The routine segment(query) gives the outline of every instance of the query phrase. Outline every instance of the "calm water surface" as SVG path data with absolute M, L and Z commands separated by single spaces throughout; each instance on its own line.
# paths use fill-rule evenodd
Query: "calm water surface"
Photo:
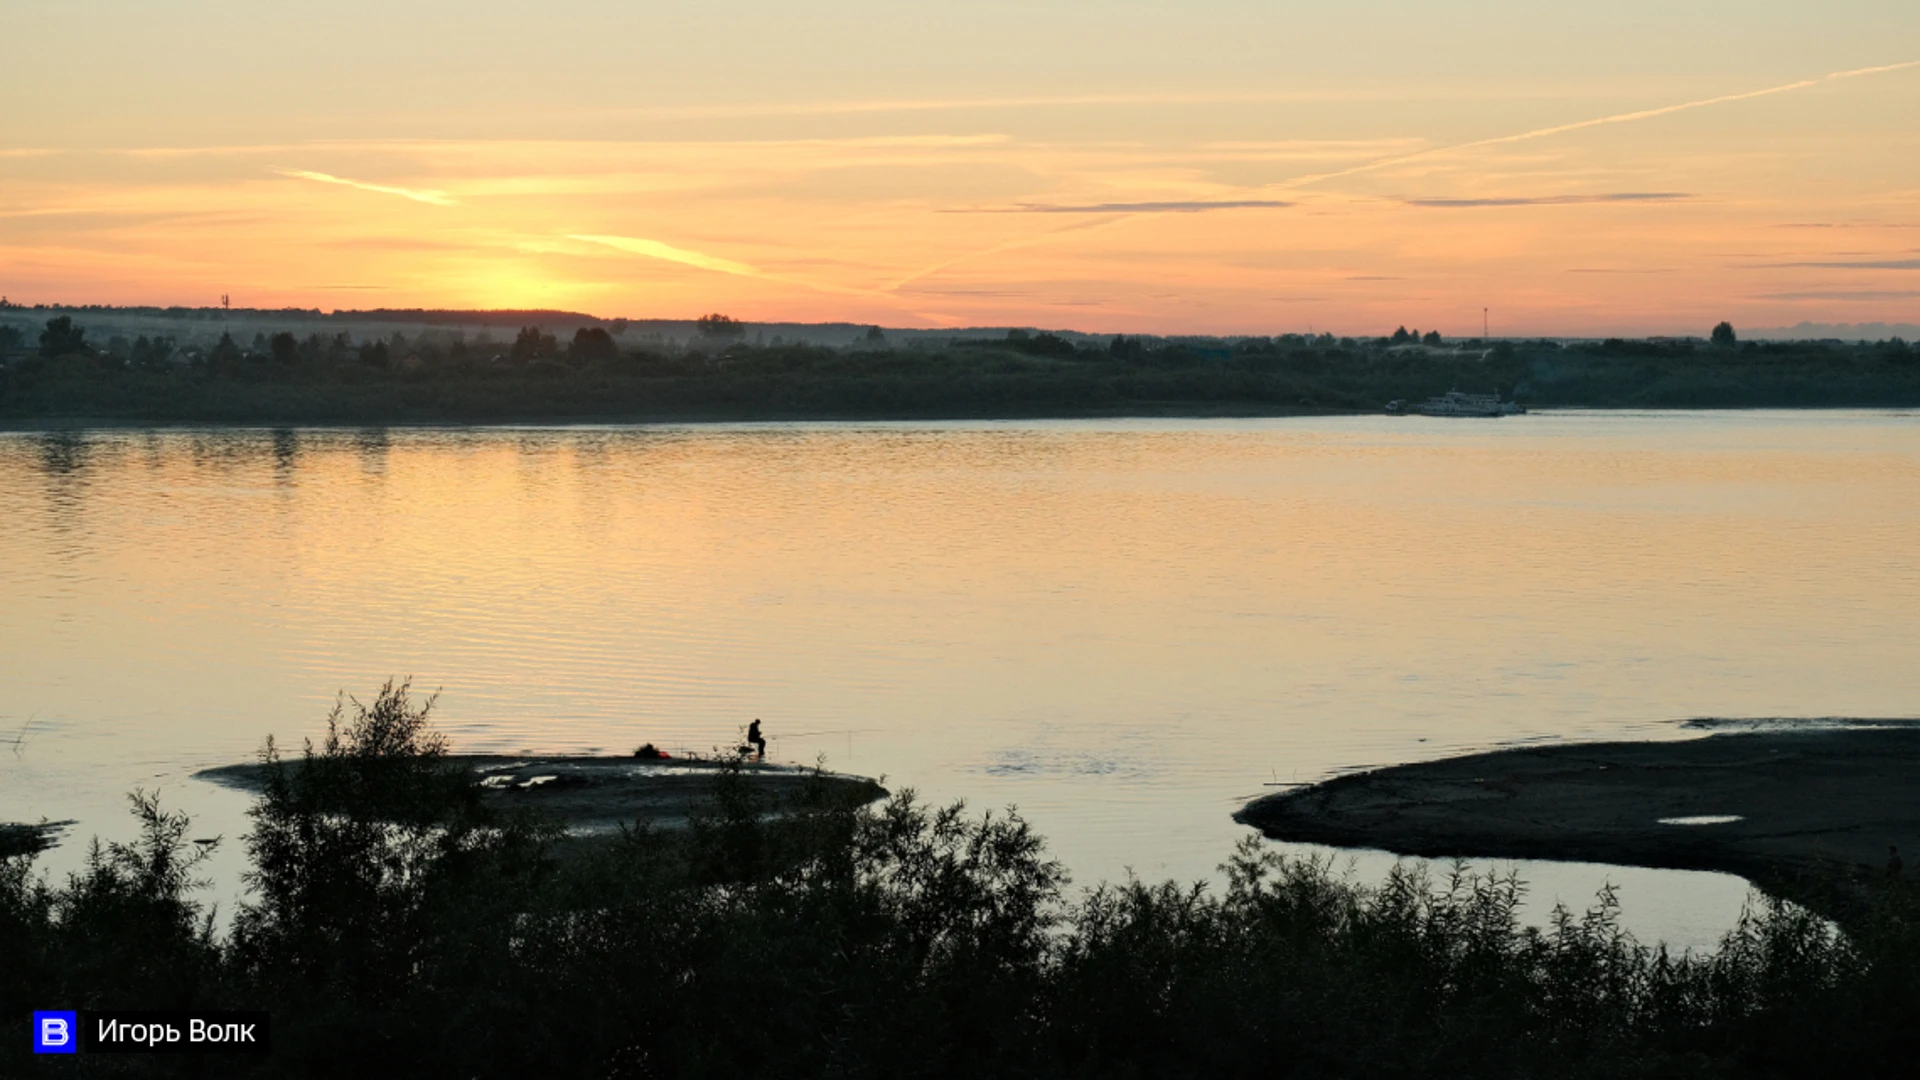
M 1207 877 L 1242 833 L 1228 814 L 1268 784 L 1530 740 L 1682 736 L 1670 722 L 1690 716 L 1909 716 L 1920 699 L 1920 425 L 1907 413 L 1553 413 L 1486 422 L 1394 418 L 500 429 L 116 431 L 0 435 L 0 820 L 80 818 L 78 836 L 126 834 L 123 792 L 144 785 L 199 816 L 202 833 L 242 834 L 244 800 L 187 778 L 197 768 L 249 758 L 269 732 L 286 741 L 315 733 L 338 690 L 366 694 L 391 674 L 442 690 L 437 714 L 461 750 L 626 752 L 642 741 L 701 750 L 732 741 L 747 719 L 763 717 L 776 757 L 882 776 L 936 799 L 1021 808 L 1083 884 L 1121 875 Z M 1679 943 L 1706 943 L 1730 922 L 1747 890 L 1735 878 L 1522 863 L 1539 901 L 1583 905 L 1604 879 L 1621 885 L 1635 929 Z M 67 844 L 49 865 L 70 866 L 81 845 Z

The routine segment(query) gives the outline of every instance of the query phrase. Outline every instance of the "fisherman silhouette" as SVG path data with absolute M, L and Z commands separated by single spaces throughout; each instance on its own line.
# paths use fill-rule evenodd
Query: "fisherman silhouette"
M 747 742 L 753 745 L 757 748 L 756 760 L 763 761 L 765 756 L 766 748 L 766 741 L 761 733 L 761 721 L 756 717 L 749 726 L 747 734 Z

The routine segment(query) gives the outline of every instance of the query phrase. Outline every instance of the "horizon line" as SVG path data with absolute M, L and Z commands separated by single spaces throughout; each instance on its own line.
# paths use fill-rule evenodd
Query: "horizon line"
M 419 321 L 443 325 L 458 322 L 443 316 L 546 315 L 592 323 L 684 323 L 693 328 L 702 316 L 607 316 L 556 308 L 526 307 L 490 308 L 435 307 L 346 308 L 291 307 L 265 308 L 146 304 L 112 304 L 18 303 L 0 302 L 0 313 L 40 311 L 111 314 L 165 313 L 170 311 L 264 316 L 297 315 L 327 319 L 361 316 L 422 314 L 444 317 Z M 877 326 L 884 332 L 935 335 L 1021 331 L 1107 338 L 1207 338 L 1225 340 L 1297 336 L 1315 338 L 1370 340 L 1392 333 L 1344 333 L 1308 328 L 1269 333 L 1188 331 L 1161 332 L 1089 330 L 1013 323 L 947 327 L 893 326 L 852 319 L 831 319 L 816 321 L 738 319 L 744 327 L 844 327 L 862 329 Z M 1672 331 L 1579 333 L 1540 331 L 1491 335 L 1442 333 L 1444 339 L 1454 342 L 1474 340 L 1495 341 L 1551 340 L 1564 341 L 1644 340 L 1658 338 L 1707 338 L 1706 332 Z M 1920 336 L 1920 323 L 1879 320 L 1843 322 L 1802 319 L 1795 324 L 1754 328 L 1743 332 L 1742 340 L 1772 340 L 1765 335 L 1783 331 L 1853 328 L 1913 329 Z M 389 318 L 383 322 L 407 321 Z

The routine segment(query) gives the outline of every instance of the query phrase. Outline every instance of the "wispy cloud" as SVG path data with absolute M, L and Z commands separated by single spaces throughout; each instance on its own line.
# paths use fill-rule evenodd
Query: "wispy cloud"
M 569 235 L 569 239 L 603 245 L 617 250 L 650 258 L 692 266 L 703 270 L 767 280 L 772 276 L 750 265 L 677 247 L 656 240 L 610 235 Z
M 1068 225 L 1036 235 L 1018 238 L 985 248 L 961 254 L 911 273 L 884 286 L 881 291 L 887 293 L 897 292 L 916 282 L 943 272 L 962 263 L 1004 252 L 1039 245 L 1069 234 L 1091 229 L 1097 229 L 1128 219 L 1126 214 L 1112 214 L 1107 216 Z
M 414 253 L 419 252 L 442 252 L 473 251 L 478 245 L 467 243 L 457 243 L 417 237 L 399 236 L 361 236 L 325 240 L 318 242 L 323 246 L 340 250 Z
M 1271 189 L 1289 189 L 1316 184 L 1328 180 L 1371 172 L 1435 156 L 1536 139 L 1595 127 L 1628 123 L 1660 117 L 1686 111 L 1785 93 L 1828 83 L 1920 67 L 1920 59 L 1900 63 L 1841 71 L 1766 88 L 1724 95 L 1671 105 L 1589 119 L 1392 156 L 1334 171 L 1300 177 L 1267 186 Z
M 349 187 L 360 190 L 397 196 L 419 202 L 439 206 L 451 206 L 459 204 L 442 191 L 431 189 L 414 189 L 364 182 L 315 171 L 274 167 L 271 171 L 286 177 Z
M 1920 223 L 1906 222 L 1866 221 L 1853 221 L 1851 222 L 1797 222 L 1777 223 L 1772 227 L 1786 229 L 1871 229 L 1875 230 L 1920 228 Z
M 678 247 L 655 240 L 614 235 L 570 234 L 566 239 L 600 245 L 631 254 L 690 266 L 708 271 L 786 284 L 835 294 L 871 296 L 880 295 L 871 290 L 854 288 L 778 275 L 747 264 Z
M 1665 192 L 1621 192 L 1617 193 L 1584 194 L 1532 197 L 1448 198 L 1400 199 L 1404 205 L 1432 208 L 1472 208 L 1495 207 L 1547 206 L 1589 204 L 1671 202 L 1687 200 L 1695 197 L 1687 193 Z
M 1172 213 L 1190 213 L 1242 209 L 1273 209 L 1294 206 L 1294 202 L 1278 200 L 1196 200 L 1192 201 L 1164 201 L 1118 202 L 1087 204 L 1045 204 L 1023 203 L 1010 206 L 955 209 L 942 212 L 957 213 L 1130 214 Z
M 1758 299 L 1795 301 L 1802 300 L 1824 301 L 1828 300 L 1859 301 L 1905 300 L 1920 297 L 1920 290 L 1865 290 L 1861 291 L 1822 290 L 1763 294 Z
M 1409 137 L 1353 139 L 1234 140 L 1211 141 L 1198 144 L 1200 149 L 1215 151 L 1295 153 L 1325 156 L 1331 154 L 1351 154 L 1368 151 L 1378 151 L 1396 147 L 1404 149 L 1422 144 L 1425 140 Z
M 1812 261 L 1762 264 L 1767 268 L 1808 268 L 1864 270 L 1920 270 L 1920 259 L 1897 259 L 1893 260 L 1861 261 Z
M 793 116 L 821 116 L 1067 107 L 1102 107 L 1255 104 L 1329 100 L 1335 96 L 1324 92 L 1273 92 L 1165 92 L 900 100 L 718 103 L 705 105 L 653 106 L 591 110 L 596 115 L 625 116 L 658 119 L 692 119 Z

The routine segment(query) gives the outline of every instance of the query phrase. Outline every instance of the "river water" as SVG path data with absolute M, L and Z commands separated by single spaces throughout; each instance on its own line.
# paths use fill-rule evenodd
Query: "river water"
M 1920 694 L 1920 423 L 1890 412 L 1557 412 L 1489 421 L 1351 418 L 343 430 L 114 430 L 0 434 L 0 820 L 80 819 L 72 840 L 129 833 L 123 793 L 144 786 L 197 816 L 195 835 L 225 834 L 215 875 L 230 882 L 240 868 L 245 799 L 188 777 L 197 768 L 247 759 L 270 732 L 289 743 L 317 732 L 338 691 L 367 695 L 391 675 L 440 693 L 435 715 L 462 751 L 627 752 L 643 741 L 698 750 L 732 743 L 747 720 L 762 717 L 776 759 L 824 763 L 986 809 L 1016 804 L 1083 885 L 1122 876 L 1206 878 L 1244 832 L 1228 815 L 1247 798 L 1345 770 L 1536 740 L 1685 736 L 1672 722 L 1694 716 L 1910 716 Z M 1524 862 L 1537 916 L 1556 899 L 1583 907 L 1603 881 L 1618 884 L 1635 932 L 1681 945 L 1711 944 L 1748 894 L 1737 878 Z M 71 841 L 45 859 L 56 872 L 74 864 L 83 844 Z M 1361 853 L 1354 872 L 1377 875 L 1387 859 Z

